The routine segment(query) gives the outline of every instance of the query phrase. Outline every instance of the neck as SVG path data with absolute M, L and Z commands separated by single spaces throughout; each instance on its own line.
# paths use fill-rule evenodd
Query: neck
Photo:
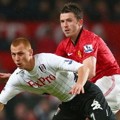
M 73 38 L 71 38 L 72 43 L 75 45 L 79 37 L 81 32 L 79 30 L 79 33 Z
M 33 56 L 29 61 L 27 66 L 28 66 L 26 69 L 28 72 L 33 70 L 33 69 L 35 65 L 35 60 Z
M 72 43 L 73 41 L 73 44 L 77 44 L 76 43 L 81 33 L 82 29 L 81 27 L 80 29 L 77 33 L 76 36 L 72 37 L 71 38 Z

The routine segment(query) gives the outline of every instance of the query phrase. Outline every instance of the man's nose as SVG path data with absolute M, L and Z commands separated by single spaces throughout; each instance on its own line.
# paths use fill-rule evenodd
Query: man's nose
M 19 55 L 16 55 L 15 58 L 16 61 L 19 61 L 20 59 Z
M 65 28 L 66 26 L 67 28 L 68 24 L 65 20 L 64 25 Z

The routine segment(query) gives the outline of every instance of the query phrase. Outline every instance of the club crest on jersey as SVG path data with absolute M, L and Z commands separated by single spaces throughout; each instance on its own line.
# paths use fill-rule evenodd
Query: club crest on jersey
M 65 62 L 68 62 L 68 64 L 72 64 L 73 61 L 71 60 L 66 59 Z
M 93 46 L 90 44 L 84 46 L 84 51 L 85 53 L 89 53 L 93 51 Z
M 41 72 L 45 72 L 46 70 L 46 68 L 44 64 L 41 64 L 39 67 L 39 68 Z
M 79 49 L 77 53 L 80 58 L 82 57 L 80 50 Z

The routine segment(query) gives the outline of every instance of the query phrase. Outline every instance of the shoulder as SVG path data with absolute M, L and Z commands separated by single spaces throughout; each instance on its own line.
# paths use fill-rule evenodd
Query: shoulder
M 82 36 L 85 36 L 83 37 L 87 36 L 88 38 L 88 36 L 93 37 L 98 36 L 96 34 L 91 31 L 87 30 L 88 29 L 83 29 Z
M 55 54 L 51 53 L 41 53 L 34 55 L 35 60 L 36 59 L 43 58 L 44 59 L 45 57 L 45 59 L 49 57 L 55 56 Z
M 84 29 L 83 29 L 81 37 L 83 40 L 92 42 L 92 41 L 96 42 L 94 41 L 101 41 L 102 39 L 102 38 L 91 31 Z
M 10 75 L 9 79 L 7 83 L 7 85 L 15 85 L 19 83 L 22 77 L 21 75 L 23 72 L 24 71 L 18 68 L 11 74 L 11 77 Z
M 35 57 L 35 60 L 37 64 L 46 64 L 51 62 L 52 61 L 53 61 L 59 57 L 55 54 L 51 53 L 39 53 L 41 54 L 37 54 L 33 57 Z
M 18 78 L 24 74 L 24 70 L 17 68 L 12 74 L 10 77 L 10 79 L 14 79 Z
M 18 68 L 12 73 L 12 76 L 18 75 L 18 74 L 22 73 L 23 70 Z
M 70 38 L 66 38 L 64 39 L 60 42 L 58 46 L 63 46 L 61 47 L 65 46 L 70 42 L 71 42 Z

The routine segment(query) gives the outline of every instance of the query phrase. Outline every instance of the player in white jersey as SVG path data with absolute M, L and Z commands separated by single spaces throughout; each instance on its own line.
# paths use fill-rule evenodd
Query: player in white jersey
M 53 118 L 53 120 L 79 120 L 77 119 L 83 120 L 87 117 L 91 120 L 115 120 L 115 117 L 107 103 L 102 93 L 98 87 L 92 83 L 91 83 L 87 81 L 89 72 L 89 69 L 81 64 L 69 59 L 54 55 L 55 54 L 45 53 L 37 54 L 33 56 L 33 51 L 31 47 L 30 42 L 25 38 L 18 38 L 14 40 L 13 39 L 11 46 L 11 55 L 14 62 L 18 68 L 16 69 L 10 77 L 5 87 L 1 93 L 0 96 L 0 111 L 3 109 L 5 104 L 16 95 L 20 93 L 25 91 L 38 94 L 42 94 L 46 93 L 52 95 L 56 97 L 63 102 L 61 104 L 59 107 L 59 111 Z M 77 73 L 78 75 L 75 74 Z

